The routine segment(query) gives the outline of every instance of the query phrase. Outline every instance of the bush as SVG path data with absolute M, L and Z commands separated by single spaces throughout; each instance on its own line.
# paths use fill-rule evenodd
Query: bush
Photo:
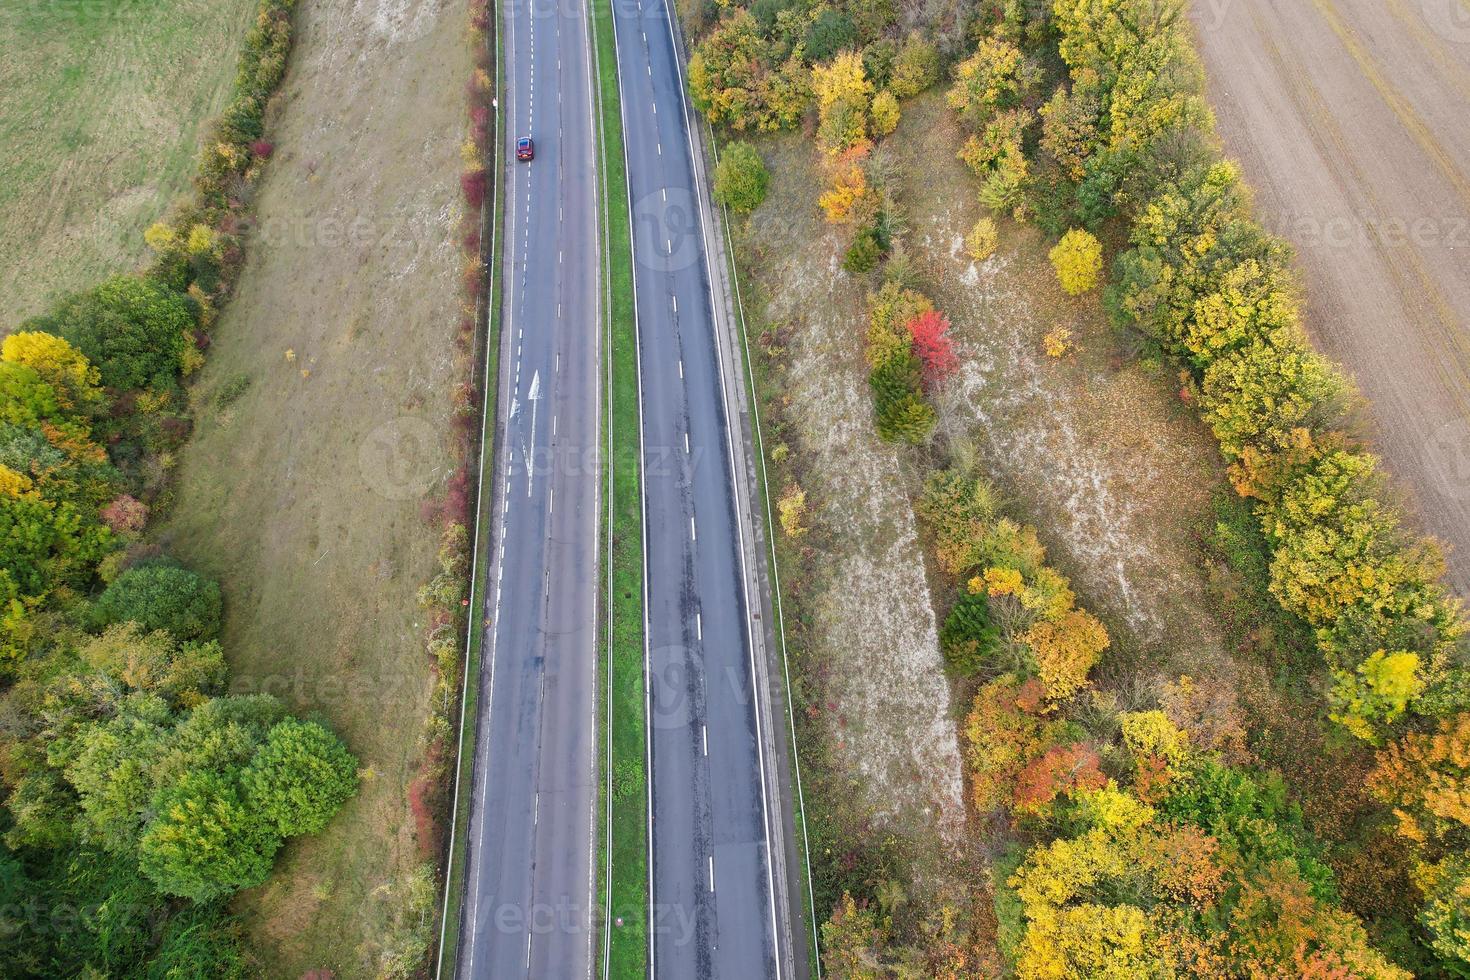
M 991 622 L 988 598 L 982 593 L 977 594 L 966 591 L 961 594 L 951 609 L 939 633 L 941 650 L 949 670 L 958 676 L 972 676 L 989 665 L 1003 642 L 998 628 Z
M 988 260 L 994 253 L 998 245 L 998 231 L 994 220 L 987 216 L 978 220 L 965 240 L 966 251 L 970 258 L 978 262 Z
M 175 564 L 163 562 L 150 562 L 127 570 L 108 586 L 92 607 L 91 626 L 96 631 L 116 623 L 137 622 L 147 631 L 164 630 L 182 640 L 212 639 L 219 635 L 222 605 L 221 591 L 217 583 Z
M 717 201 L 738 213 L 749 213 L 759 206 L 764 199 L 769 182 L 770 174 L 758 151 L 749 142 L 735 141 L 725 147 L 716 168 L 714 184 L 714 196 Z
M 886 89 L 877 94 L 873 99 L 869 109 L 874 135 L 880 137 L 889 135 L 895 131 L 900 120 L 900 107 L 897 99 L 890 90 Z
M 927 439 L 937 421 L 933 408 L 923 399 L 921 366 L 918 359 L 910 352 L 904 352 L 875 367 L 870 374 L 869 381 L 875 400 L 876 428 L 882 438 L 892 441 L 904 441 L 918 445 Z
M 195 319 L 187 299 L 148 276 L 116 275 L 92 290 L 68 297 L 50 312 L 27 321 L 21 329 L 55 334 L 69 341 L 98 369 L 103 385 L 122 390 L 173 388 L 179 376 L 185 350 L 191 342 Z
M 1093 235 L 1084 229 L 1072 229 L 1064 235 L 1058 245 L 1051 250 L 1050 257 L 1061 286 L 1069 295 L 1078 296 L 1090 291 L 1097 286 L 1102 267 L 1102 246 Z
M 869 225 L 859 230 L 844 255 L 841 268 L 854 275 L 863 275 L 873 270 L 882 259 L 885 251 L 881 243 L 878 229 Z

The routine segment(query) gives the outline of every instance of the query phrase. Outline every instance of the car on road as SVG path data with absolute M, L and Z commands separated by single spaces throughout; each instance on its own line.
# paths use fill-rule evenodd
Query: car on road
M 529 137 L 520 137 L 516 143 L 516 158 L 520 161 L 529 161 L 533 159 L 535 150 L 533 140 Z

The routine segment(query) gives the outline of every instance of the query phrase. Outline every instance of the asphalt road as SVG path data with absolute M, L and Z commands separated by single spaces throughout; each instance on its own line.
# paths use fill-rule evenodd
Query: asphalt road
M 1265 223 L 1295 244 L 1304 273 L 1306 325 L 1318 345 L 1352 374 L 1371 403 L 1372 436 L 1386 463 L 1415 497 L 1426 529 L 1450 544 L 1450 580 L 1462 594 L 1470 594 L 1470 124 L 1470 2 L 1453 0 L 1195 0 L 1191 9 L 1207 69 L 1210 95 L 1228 154 L 1240 161 Z
M 500 110 L 507 165 L 503 250 L 504 278 L 498 448 L 491 558 L 485 609 L 486 634 L 458 976 L 591 978 L 594 972 L 597 771 L 597 691 L 599 274 L 589 30 L 583 3 L 510 0 L 502 8 L 508 86 Z M 524 134 L 534 137 L 537 155 L 531 164 L 514 161 L 514 140 Z
M 667 8 L 661 0 L 615 0 L 614 13 L 633 231 L 643 420 L 650 757 L 652 970 L 656 977 L 745 979 L 791 975 L 791 934 L 782 887 L 781 802 L 770 745 L 769 700 L 757 699 L 756 631 L 749 616 L 749 575 L 735 490 L 736 470 L 727 418 L 727 376 L 721 359 L 687 107 Z

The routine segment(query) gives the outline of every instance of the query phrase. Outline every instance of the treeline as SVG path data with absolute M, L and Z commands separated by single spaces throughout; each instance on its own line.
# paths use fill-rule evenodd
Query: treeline
M 974 56 L 961 65 L 949 101 L 974 133 L 960 153 L 981 179 L 981 202 L 1057 234 L 1072 228 L 1126 239 L 1102 298 L 1113 324 L 1143 336 L 1179 362 L 1185 391 L 1217 438 L 1235 491 L 1252 502 L 1269 551 L 1269 591 L 1284 611 L 1306 623 L 1325 664 L 1330 717 L 1350 733 L 1382 749 L 1372 791 L 1395 808 L 1403 838 L 1418 855 L 1413 876 L 1427 901 L 1421 919 L 1430 946 L 1449 963 L 1470 960 L 1470 932 L 1464 925 L 1470 814 L 1446 801 L 1465 792 L 1467 769 L 1450 759 L 1470 718 L 1463 643 L 1466 627 L 1460 604 L 1442 585 L 1443 562 L 1438 546 L 1410 529 L 1370 450 L 1351 432 L 1355 393 L 1340 372 L 1312 348 L 1302 328 L 1289 246 L 1261 229 L 1236 167 L 1221 157 L 1182 0 L 1056 0 L 1049 9 L 1005 4 Z
M 146 272 L 113 278 L 20 325 L 0 346 L 0 680 L 4 681 L 0 768 L 7 806 L 0 814 L 0 958 L 12 976 L 102 975 L 176 977 L 244 976 L 240 939 L 222 903 L 236 891 L 263 882 L 284 839 L 320 830 L 357 788 L 357 762 L 337 737 L 316 722 L 296 720 L 270 695 L 227 696 L 225 656 L 218 641 L 222 601 L 219 586 L 160 556 L 141 537 L 190 422 L 182 382 L 201 365 L 216 311 L 236 281 L 251 186 L 272 149 L 262 138 L 265 104 L 285 71 L 293 0 L 262 0 L 243 50 L 232 100 L 207 135 L 191 198 L 146 234 L 155 257 Z

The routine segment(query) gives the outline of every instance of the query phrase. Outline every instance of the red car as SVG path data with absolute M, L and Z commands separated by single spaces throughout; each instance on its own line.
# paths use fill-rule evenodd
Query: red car
M 534 143 L 530 137 L 522 137 L 517 140 L 516 147 L 516 158 L 520 161 L 531 161 L 534 157 Z

